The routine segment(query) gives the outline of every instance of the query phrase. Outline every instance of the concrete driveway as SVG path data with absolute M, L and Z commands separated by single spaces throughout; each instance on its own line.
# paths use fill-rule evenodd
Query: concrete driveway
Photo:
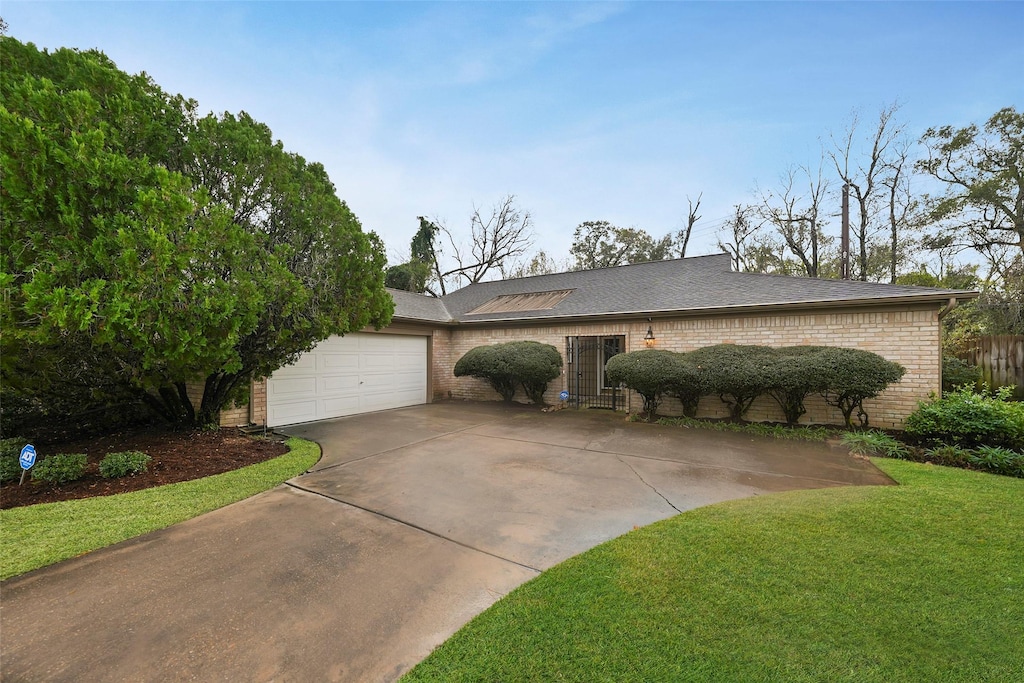
M 477 613 L 520 584 L 562 560 L 637 527 L 708 503 L 793 489 L 892 483 L 869 463 L 827 446 L 624 422 L 622 415 L 603 411 L 541 413 L 535 409 L 497 404 L 441 403 L 297 426 L 283 431 L 321 443 L 324 457 L 311 471 L 278 488 L 179 525 L 2 583 L 3 681 L 391 681 L 400 676 Z

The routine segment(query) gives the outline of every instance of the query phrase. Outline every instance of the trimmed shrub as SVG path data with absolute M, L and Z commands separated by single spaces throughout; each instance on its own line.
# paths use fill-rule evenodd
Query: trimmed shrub
M 853 428 L 852 417 L 855 410 L 861 427 L 869 426 L 869 417 L 863 408 L 863 400 L 877 396 L 891 384 L 899 381 L 905 373 L 905 368 L 874 353 L 862 350 L 836 347 L 825 347 L 807 359 L 814 365 L 814 371 L 818 373 L 823 387 L 822 393 L 826 402 L 842 411 L 847 428 Z
M 729 408 L 730 417 L 741 420 L 755 399 L 766 392 L 769 381 L 768 367 L 772 361 L 772 349 L 760 346 L 747 346 L 728 344 L 722 344 L 698 349 L 687 354 L 689 362 L 697 368 L 702 378 L 702 383 L 708 393 L 718 394 L 720 398 Z
M 771 356 L 771 361 L 766 368 L 766 381 L 765 392 L 776 401 L 784 413 L 787 423 L 791 425 L 797 424 L 801 416 L 806 413 L 804 402 L 808 395 L 821 392 L 825 389 L 822 373 L 816 362 L 817 356 L 824 351 L 826 347 L 816 346 L 797 346 L 775 349 Z
M 706 384 L 706 377 L 692 360 L 689 354 L 672 354 L 673 358 L 669 366 L 663 394 L 679 399 L 682 405 L 684 416 L 692 418 L 696 416 L 701 397 L 709 393 Z
M 653 420 L 664 394 L 670 390 L 673 380 L 679 381 L 677 354 L 663 350 L 648 349 L 633 352 L 618 354 L 609 359 L 605 367 L 605 376 L 608 381 L 622 384 L 641 395 L 644 402 L 643 410 L 649 420 Z
M 20 437 L 12 437 L 0 440 L 0 483 L 4 483 L 19 480 L 21 476 L 22 469 L 20 465 L 20 454 L 21 450 L 28 441 Z
M 990 395 L 986 388 L 979 392 L 968 386 L 964 386 L 944 397 L 921 403 L 916 411 L 907 418 L 904 428 L 907 435 L 927 444 L 952 444 L 965 447 L 984 446 L 1002 447 L 1024 451 L 1024 403 L 1009 401 L 1013 387 L 1004 387 Z
M 103 458 L 99 465 L 99 472 L 103 478 L 118 478 L 131 475 L 139 474 L 146 471 L 151 460 L 150 456 L 142 452 L 136 451 L 110 453 Z
M 79 479 L 84 475 L 87 464 L 87 456 L 83 454 L 57 454 L 43 459 L 35 464 L 31 471 L 32 479 L 53 484 L 62 484 Z
M 522 386 L 529 399 L 538 404 L 543 404 L 543 395 L 549 382 L 561 374 L 562 358 L 556 347 L 533 341 L 515 341 L 497 345 L 477 347 L 469 351 L 456 363 L 453 374 L 457 377 L 470 376 L 486 380 L 507 403 L 512 401 L 518 387 Z
M 966 384 L 975 387 L 981 379 L 980 369 L 976 366 L 970 365 L 965 361 L 954 356 L 944 356 L 942 360 L 942 388 L 943 394 L 947 394 Z

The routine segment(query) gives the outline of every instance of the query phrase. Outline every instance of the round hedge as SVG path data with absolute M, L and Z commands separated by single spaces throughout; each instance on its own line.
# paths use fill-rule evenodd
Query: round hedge
M 534 341 L 516 341 L 496 345 L 475 347 L 466 353 L 454 366 L 455 377 L 471 376 L 487 381 L 506 402 L 512 401 L 518 387 L 522 386 L 528 398 L 535 403 L 544 404 L 543 396 L 549 382 L 561 375 L 562 357 L 554 346 Z

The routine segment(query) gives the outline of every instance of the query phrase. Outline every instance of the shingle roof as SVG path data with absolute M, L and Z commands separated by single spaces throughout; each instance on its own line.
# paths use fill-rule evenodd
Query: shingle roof
M 729 254 L 706 256 L 645 263 L 594 270 L 570 272 L 473 284 L 442 297 L 443 308 L 450 321 L 463 323 L 603 316 L 683 313 L 752 308 L 896 303 L 910 300 L 940 302 L 952 298 L 973 298 L 977 292 L 864 282 L 733 272 Z M 574 290 L 552 308 L 544 310 L 473 314 L 468 313 L 496 297 L 553 290 Z M 403 301 L 409 296 L 431 300 L 403 292 Z M 421 319 L 440 321 L 433 317 Z
M 394 318 L 396 319 L 445 323 L 452 322 L 453 318 L 446 308 L 442 299 L 401 290 L 387 288 L 395 303 L 395 309 Z

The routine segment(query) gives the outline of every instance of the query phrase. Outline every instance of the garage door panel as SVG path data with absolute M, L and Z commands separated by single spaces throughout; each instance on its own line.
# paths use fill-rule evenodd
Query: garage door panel
M 307 400 L 305 401 L 295 401 L 272 406 L 268 404 L 268 424 L 287 424 L 301 420 L 307 415 L 316 413 L 317 400 Z
M 324 413 L 326 417 L 330 417 L 353 414 L 361 412 L 360 407 L 361 401 L 359 396 L 352 395 L 352 396 L 329 398 L 323 400 Z
M 288 377 L 279 379 L 272 377 L 268 383 L 268 393 L 272 393 L 275 396 L 286 396 L 290 395 L 299 396 L 308 396 L 314 394 L 316 389 L 316 377 L 312 375 L 307 377 Z
M 360 369 L 364 371 L 389 371 L 394 368 L 395 358 L 394 354 L 380 354 L 375 353 L 371 354 L 361 354 L 360 359 Z
M 321 372 L 332 372 L 357 371 L 359 366 L 359 357 L 357 352 L 330 352 L 328 353 L 320 354 L 320 360 L 318 370 Z
M 359 387 L 359 377 L 356 373 L 351 375 L 329 376 L 320 378 L 321 383 L 322 395 L 330 395 L 338 393 L 356 393 Z
M 276 426 L 425 403 L 427 399 L 427 336 L 356 333 L 340 337 L 331 337 L 298 359 L 295 364 L 279 370 L 268 379 L 268 426 Z

